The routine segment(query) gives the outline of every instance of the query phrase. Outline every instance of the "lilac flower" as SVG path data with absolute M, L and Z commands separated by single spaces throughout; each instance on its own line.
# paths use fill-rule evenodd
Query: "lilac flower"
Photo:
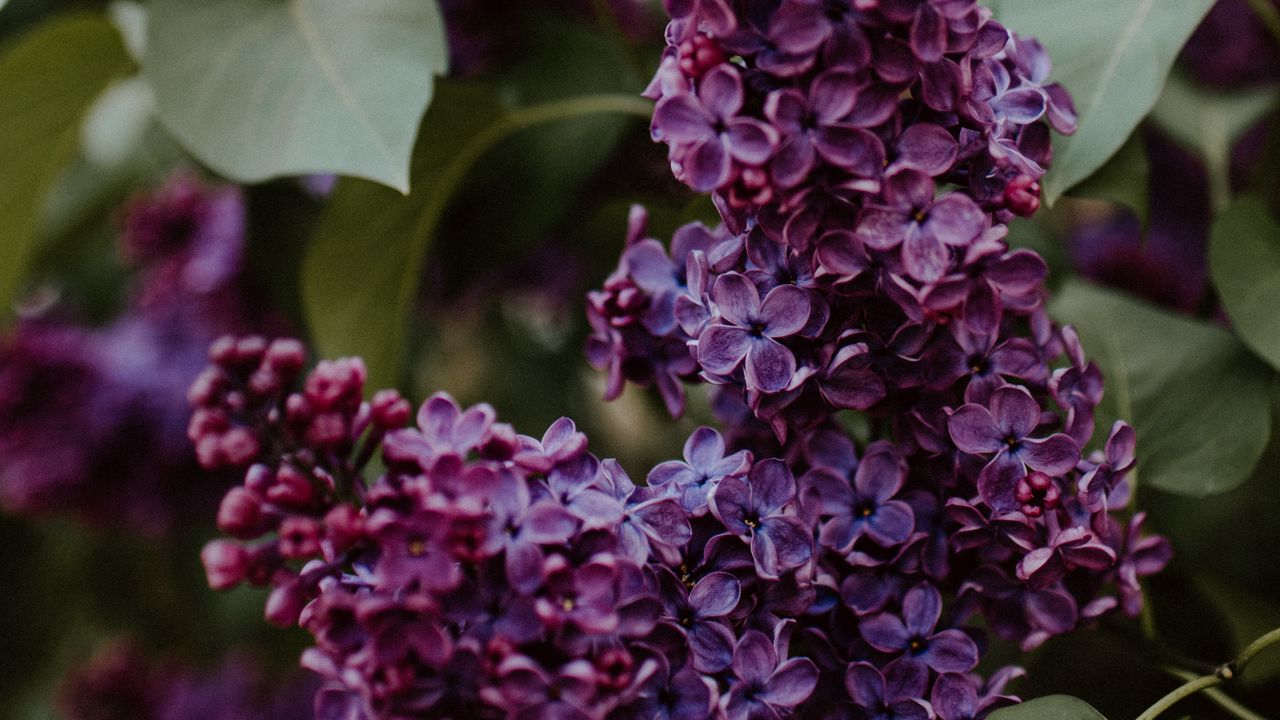
M 692 666 L 700 672 L 711 674 L 719 672 L 729 667 L 734 651 L 735 635 L 721 619 L 737 608 L 741 593 L 739 581 L 731 574 L 720 571 L 709 573 L 688 588 L 669 569 L 658 570 L 658 578 L 661 586 L 665 620 L 687 636 L 691 654 Z
M 781 658 L 773 643 L 764 634 L 754 630 L 747 630 L 735 646 L 732 661 L 732 670 L 736 678 L 723 700 L 724 712 L 729 720 L 760 720 L 779 717 L 806 700 L 813 691 L 818 681 L 818 669 L 808 658 Z
M 696 95 L 687 93 L 664 98 L 655 109 L 653 123 L 654 138 L 669 139 L 674 145 L 679 171 L 698 191 L 710 191 L 730 182 L 735 162 L 758 167 L 767 161 L 777 142 L 776 132 L 769 126 L 755 119 L 737 116 L 744 102 L 742 80 L 734 66 L 724 64 L 713 69 L 701 77 Z
M 765 579 L 776 579 L 780 572 L 802 566 L 812 558 L 812 544 L 809 532 L 798 518 L 783 513 L 795 497 L 795 481 L 785 463 L 775 458 L 755 463 L 746 480 L 731 476 L 723 479 L 712 494 L 710 503 L 711 511 L 729 532 L 749 542 L 758 574 Z
M 821 527 L 819 538 L 821 544 L 840 553 L 848 552 L 859 538 L 865 535 L 882 546 L 891 547 L 905 542 L 913 529 L 913 516 L 910 506 L 900 500 L 891 499 L 900 491 L 905 480 L 905 464 L 890 443 L 878 442 L 870 447 L 858 465 L 852 481 L 823 468 L 812 470 L 802 479 L 802 483 L 815 488 L 822 500 L 821 514 L 829 518 Z
M 925 704 L 915 699 L 923 688 L 923 683 L 898 679 L 890 685 L 880 670 L 865 661 L 849 665 L 844 678 L 845 688 L 855 705 L 871 720 L 925 720 L 931 716 Z M 918 673 L 906 673 L 917 681 L 921 679 Z
M 747 451 L 738 451 L 726 457 L 724 440 L 718 432 L 708 427 L 699 427 L 686 441 L 683 452 L 684 462 L 674 460 L 661 463 L 650 471 L 648 478 L 649 485 L 658 488 L 671 488 L 685 510 L 694 515 L 703 514 L 707 507 L 709 493 L 727 476 L 745 474 L 750 467 L 751 457 Z
M 698 339 L 697 348 L 698 359 L 709 372 L 726 376 L 743 364 L 749 387 L 765 392 L 777 392 L 786 387 L 796 369 L 795 356 L 777 340 L 792 335 L 802 330 L 808 321 L 811 307 L 807 293 L 793 286 L 779 286 L 770 291 L 762 301 L 753 283 L 744 276 L 736 273 L 719 276 L 712 290 L 712 296 L 724 322 L 710 325 Z
M 955 673 L 944 673 L 935 682 L 930 696 L 931 704 L 939 720 L 978 720 L 994 710 L 1015 703 L 1013 699 L 997 694 L 979 699 L 977 689 L 968 677 Z
M 932 282 L 942 277 L 949 265 L 948 247 L 962 247 L 974 241 L 987 226 L 984 214 L 968 196 L 955 192 L 934 200 L 934 182 L 926 175 L 915 170 L 903 169 L 885 178 L 884 204 L 868 205 L 860 215 L 857 231 L 864 243 L 877 250 L 887 250 L 901 246 L 903 263 L 909 275 L 922 282 Z
M 858 626 L 862 636 L 877 650 L 890 653 L 903 653 L 904 661 L 924 664 L 937 672 L 965 672 L 973 668 L 979 660 L 977 645 L 961 630 L 949 629 L 934 633 L 942 611 L 942 599 L 936 588 L 927 583 L 921 583 L 907 592 L 902 602 L 902 617 L 885 612 L 866 619 Z
M 1096 571 L 1110 568 L 1116 561 L 1116 554 L 1112 549 L 1094 539 L 1085 527 L 1071 527 L 1055 533 L 1047 545 L 1036 549 L 1026 555 L 1018 565 L 1017 577 L 1036 589 L 1043 589 L 1060 579 L 1069 569 L 1078 567 Z
M 1014 489 L 1025 473 L 1024 465 L 1054 476 L 1061 476 L 1073 468 L 1080 458 L 1078 447 L 1070 437 L 1059 433 L 1043 439 L 1029 438 L 1040 421 L 1040 408 L 1029 392 L 1018 386 L 1006 385 L 992 391 L 988 407 L 971 403 L 958 408 L 948 421 L 951 437 L 962 452 L 980 455 L 994 455 L 979 477 L 978 485 L 984 501 L 998 512 L 1006 512 L 1014 507 Z
M 860 84 L 854 72 L 840 68 L 834 68 L 820 74 L 810 82 L 807 94 L 795 89 L 776 90 L 767 97 L 764 113 L 784 140 L 771 161 L 770 168 L 774 181 L 783 187 L 793 187 L 805 179 L 814 165 L 816 155 L 835 166 L 862 177 L 873 177 L 884 165 L 884 150 L 878 138 L 870 132 L 843 121 L 852 111 L 856 102 Z

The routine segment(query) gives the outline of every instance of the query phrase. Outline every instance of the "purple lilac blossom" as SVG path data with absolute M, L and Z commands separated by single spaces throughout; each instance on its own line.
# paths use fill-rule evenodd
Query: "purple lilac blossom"
M 204 365 L 207 345 L 224 332 L 246 332 L 269 324 L 251 292 L 244 254 L 246 216 L 243 196 L 237 188 L 208 186 L 189 175 L 178 174 L 155 192 L 134 198 L 124 213 L 119 248 L 123 261 L 136 270 L 124 313 L 100 328 L 75 323 L 70 309 L 57 307 L 23 318 L 0 343 L 0 501 L 11 511 L 36 514 L 67 513 L 96 524 L 128 525 L 150 533 L 164 532 L 181 520 L 201 517 L 216 505 L 220 487 L 198 480 L 202 475 L 184 435 L 188 411 L 178 398 Z
M 694 539 L 708 537 L 717 521 L 754 552 L 735 569 L 770 587 L 741 582 L 742 597 L 774 598 L 744 626 L 772 633 L 793 620 L 806 648 L 822 647 L 822 681 L 793 714 L 827 718 L 829 706 L 857 707 L 869 717 L 979 717 L 1017 699 L 1002 693 L 1015 668 L 996 670 L 989 684 L 972 672 L 988 642 L 974 621 L 981 614 L 992 633 L 1028 649 L 1117 609 L 1136 616 L 1142 604 L 1140 579 L 1168 563 L 1170 545 L 1112 517 L 1131 500 L 1127 479 L 1135 460 L 1132 428 L 1118 421 L 1107 438 L 1095 438 L 1094 410 L 1102 400 L 1102 378 L 1071 328 L 1054 326 L 1045 312 L 1047 266 L 1034 252 L 1008 249 L 1006 222 L 1039 209 L 1039 180 L 1050 163 L 1049 130 L 1070 133 L 1076 124 L 1070 96 L 1050 79 L 1050 61 L 1039 42 L 1010 34 L 975 2 L 822 2 L 798 0 L 739 5 L 705 0 L 670 4 L 669 48 L 647 94 L 656 100 L 653 137 L 666 144 L 676 177 L 712 196 L 725 224 L 680 228 L 667 253 L 651 238 L 644 245 L 680 281 L 651 288 L 627 253 L 603 290 L 591 295 L 589 356 L 610 374 L 610 398 L 626 380 L 656 385 L 675 416 L 684 410 L 684 396 L 671 382 L 710 382 L 727 451 L 749 452 L 752 471 L 713 474 L 678 461 L 655 468 L 654 484 L 692 510 L 705 491 L 713 514 L 692 519 Z M 778 462 L 798 480 L 781 515 L 808 528 L 810 559 L 794 568 L 773 565 L 760 551 L 777 516 L 751 481 L 756 469 Z M 680 577 L 728 568 L 681 551 Z M 865 415 L 871 438 L 855 442 L 842 421 L 852 409 Z M 696 500 L 676 492 L 668 478 L 687 475 Z M 705 241 L 694 248 L 681 238 L 695 230 Z M 828 687 L 828 673 L 846 679 L 843 687 Z M 770 706 L 762 717 L 792 712 Z
M 1134 616 L 1142 606 L 1140 579 L 1168 563 L 1169 544 L 1113 517 L 1125 504 L 1134 457 L 1129 426 L 1116 424 L 1104 449 L 1089 453 L 1103 382 L 1073 333 L 1047 318 L 1044 261 L 1006 246 L 1006 220 L 1038 208 L 1038 180 L 1049 162 L 1049 128 L 1067 132 L 1075 125 L 1069 95 L 1050 82 L 1047 56 L 1036 42 L 1012 37 L 972 0 L 790 0 L 745 4 L 713 0 L 669 0 L 668 48 L 653 83 L 655 137 L 667 142 L 676 175 L 713 195 L 725 224 L 681 227 L 669 246 L 646 236 L 643 210 L 633 212 L 620 266 L 589 299 L 589 360 L 607 374 L 607 396 L 616 398 L 626 381 L 655 385 L 674 416 L 684 410 L 684 382 L 709 382 L 722 428 L 695 431 L 680 460 L 659 464 L 638 487 L 614 461 L 596 459 L 571 421 L 560 419 L 539 439 L 518 434 L 483 405 L 464 411 L 445 395 L 428 399 L 412 428 L 406 401 L 385 391 L 364 402 L 364 367 L 355 359 L 320 363 L 305 380 L 298 343 L 248 338 L 219 340 L 189 397 L 196 409 L 189 431 L 206 466 L 243 470 L 244 484 L 227 494 L 218 523 L 234 540 L 214 540 L 202 553 L 211 586 L 270 586 L 267 620 L 306 628 L 316 640 L 302 661 L 326 679 L 318 701 L 323 717 L 378 720 L 424 717 L 607 719 L 841 717 L 976 718 L 1018 699 L 1003 692 L 1017 667 L 974 673 L 992 634 L 1028 649 L 1117 609 Z M 368 483 L 362 475 L 380 445 L 385 471 Z M 863 414 L 867 431 L 855 435 L 843 422 L 852 410 Z

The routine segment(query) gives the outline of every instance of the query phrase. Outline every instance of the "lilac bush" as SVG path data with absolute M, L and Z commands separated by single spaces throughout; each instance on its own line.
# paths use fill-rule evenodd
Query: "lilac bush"
M 668 245 L 647 236 L 644 210 L 633 211 L 620 266 L 588 300 L 588 358 L 607 375 L 607 396 L 616 398 L 627 381 L 656 386 L 673 416 L 684 411 L 686 383 L 708 383 L 722 427 L 694 431 L 680 459 L 661 463 L 638 485 L 616 462 L 595 457 L 571 420 L 558 420 L 539 439 L 519 434 L 484 404 L 465 409 L 438 393 L 416 411 L 394 390 L 368 395 L 359 359 L 324 361 L 305 376 L 302 346 L 292 340 L 222 338 L 189 396 L 196 410 L 189 431 L 203 465 L 245 473 L 220 507 L 219 526 L 236 540 L 214 540 L 202 554 L 212 587 L 268 586 L 267 619 L 306 628 L 316 640 L 302 661 L 326 679 L 316 703 L 324 718 L 844 718 L 975 718 L 1018 700 L 1004 692 L 1017 667 L 976 671 L 994 636 L 1028 650 L 1117 609 L 1135 616 L 1142 608 L 1141 579 L 1169 562 L 1168 541 L 1141 534 L 1142 516 L 1126 517 L 1135 435 L 1120 421 L 1092 452 L 1103 379 L 1071 331 L 1046 317 L 1045 261 L 1004 243 L 1009 218 L 1035 212 L 1052 129 L 1073 130 L 1071 99 L 1049 76 L 1048 56 L 1036 42 L 1011 35 L 973 1 L 785 0 L 742 7 L 719 0 L 672 2 L 666 54 L 652 85 L 654 138 L 666 142 L 675 176 L 714 198 L 724 225 L 681 227 Z M 363 477 L 380 450 L 383 470 L 369 483 Z

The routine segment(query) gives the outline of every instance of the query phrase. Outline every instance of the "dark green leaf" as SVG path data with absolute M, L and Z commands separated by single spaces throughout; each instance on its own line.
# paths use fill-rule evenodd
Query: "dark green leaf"
M 503 114 L 494 95 L 480 88 L 441 86 L 438 99 L 427 115 L 413 159 L 413 192 L 407 197 L 368 181 L 344 180 L 331 198 L 303 262 L 301 283 L 304 309 L 319 353 L 324 356 L 361 354 L 370 368 L 370 387 L 390 387 L 399 384 L 403 367 L 404 340 L 410 309 L 416 296 L 422 261 L 448 197 L 475 158 L 470 143 Z
M 63 166 L 73 157 L 78 144 L 81 119 L 92 101 L 112 80 L 126 74 L 132 65 L 123 47 L 119 33 L 101 15 L 77 14 L 63 17 L 34 31 L 0 56 L 0 154 L 5 169 L 0 174 L 0 302 L 7 306 L 14 300 L 38 244 L 40 215 L 43 200 Z
M 1001 0 L 993 3 L 997 18 L 1015 33 L 1037 37 L 1047 48 L 1055 64 L 1054 80 L 1062 83 L 1073 96 L 1081 120 L 1077 133 L 1069 138 L 1055 137 L 1054 165 L 1044 180 L 1045 199 L 1050 204 L 1101 167 L 1122 145 L 1155 104 L 1178 52 L 1215 0 L 1075 0 L 1066 3 L 1041 0 Z
M 1077 283 L 1068 283 L 1057 296 L 1050 310 L 1059 321 L 1076 326 L 1088 355 L 1096 361 L 1106 377 L 1106 395 L 1098 412 L 1100 432 L 1105 430 L 1116 417 L 1131 421 L 1137 431 L 1140 483 L 1180 495 L 1203 496 L 1231 489 L 1245 480 L 1258 461 L 1270 435 L 1269 391 L 1272 375 L 1231 334 L 1215 326 L 1177 316 L 1116 293 Z
M 1238 335 L 1245 344 L 1274 367 L 1280 369 L 1280 226 L 1271 216 L 1265 204 L 1256 198 L 1245 198 L 1237 202 L 1218 218 L 1212 229 L 1209 251 L 1210 273 L 1217 291 Z
M 414 137 L 432 94 L 433 76 L 446 70 L 447 60 L 443 23 L 435 0 L 363 0 L 359 2 L 330 2 L 322 0 L 152 0 L 143 73 L 155 91 L 161 119 L 184 145 L 212 168 L 233 179 L 251 182 L 289 174 L 338 173 L 373 180 L 407 192 Z
M 1209 175 L 1213 207 L 1220 212 L 1230 201 L 1230 176 L 1231 148 L 1240 137 L 1274 108 L 1280 96 L 1280 88 L 1272 87 L 1255 88 L 1228 94 L 1207 90 L 1195 85 L 1185 76 L 1175 73 L 1170 78 L 1152 113 L 1152 120 L 1179 143 L 1200 155 L 1204 161 Z
M 988 716 L 992 720 L 1105 720 L 1104 716 L 1087 703 L 1077 698 L 1065 695 L 1054 695 L 1033 699 L 1018 705 L 998 710 Z
M 1100 169 L 1070 191 L 1070 196 L 1106 200 L 1128 207 L 1146 225 L 1148 206 L 1150 164 L 1141 134 L 1136 131 L 1114 156 Z

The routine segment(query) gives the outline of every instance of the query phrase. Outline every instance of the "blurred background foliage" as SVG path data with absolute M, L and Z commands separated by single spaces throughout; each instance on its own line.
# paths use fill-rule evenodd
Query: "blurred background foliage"
M 261 43 L 212 80 L 220 54 L 240 51 L 208 28 L 231 16 L 290 34 L 289 22 L 264 0 L 210 0 L 197 12 L 179 0 L 146 3 L 13 0 L 0 6 L 0 277 L 6 336 L 51 311 L 89 328 L 106 326 L 131 307 L 136 272 L 120 261 L 117 243 L 129 199 L 184 170 L 212 183 L 242 181 L 247 221 L 246 271 L 255 290 L 253 311 L 309 341 L 319 355 L 362 354 L 377 386 L 396 384 L 416 399 L 443 388 L 465 403 L 489 402 L 521 431 L 535 435 L 562 414 L 576 418 L 601 456 L 617 456 L 636 478 L 679 452 L 684 436 L 711 417 L 696 394 L 686 418 L 672 422 L 653 393 L 630 389 L 617 403 L 602 403 L 603 378 L 584 361 L 584 292 L 601 283 L 616 264 L 632 202 L 649 207 L 651 235 L 665 239 L 681 222 L 715 218 L 714 208 L 672 179 L 663 151 L 649 140 L 641 91 L 658 63 L 663 23 L 661 5 L 641 0 L 446 0 L 410 11 L 410 31 L 372 24 L 355 33 L 383 50 L 358 71 L 383 80 L 358 100 L 381 108 L 362 142 L 385 143 L 391 161 L 327 142 L 352 126 L 314 92 L 301 101 L 280 89 L 315 80 L 296 42 Z M 1012 689 L 1024 697 L 1059 692 L 1083 697 L 1110 718 L 1134 716 L 1179 682 L 1160 668 L 1168 663 L 1212 667 L 1280 621 L 1280 390 L 1280 233 L 1275 222 L 1280 161 L 1280 13 L 1272 0 L 1162 1 L 1134 38 L 1122 36 L 1134 4 L 1117 0 L 1001 0 L 996 17 L 1045 41 L 1082 114 L 1081 133 L 1057 146 L 1041 214 L 1014 223 L 1012 241 L 1044 254 L 1052 269 L 1055 317 L 1076 325 L 1109 380 L 1099 427 L 1126 416 L 1140 433 L 1137 505 L 1177 547 L 1174 565 L 1150 584 L 1158 642 L 1122 622 L 1051 642 L 1022 661 L 1030 675 Z M 305 641 L 260 621 L 261 596 L 248 589 L 218 595 L 206 589 L 197 553 L 213 531 L 215 503 L 205 502 L 159 534 L 111 516 L 80 523 L 77 513 L 21 511 L 0 515 L 0 570 L 13 581 L 0 611 L 0 717 L 68 717 L 68 676 L 122 636 L 162 664 L 213 672 L 230 650 L 250 653 L 267 678 L 287 678 Z M 1280 717 L 1280 656 L 1262 657 L 1229 692 L 1265 717 Z M 270 77 L 248 86 L 254 53 L 276 53 Z M 1231 716 L 1199 697 L 1181 709 L 1199 719 Z M 186 108 L 207 81 L 211 107 Z M 1115 59 L 1114 86 L 1098 80 L 1106 58 Z M 115 475 L 88 479 L 111 495 Z M 319 14 L 321 33 L 345 20 Z M 1011 651 L 992 653 L 992 665 L 1014 660 Z M 377 1 L 389 13 L 405 3 Z M 337 61 L 360 64 L 353 50 Z

